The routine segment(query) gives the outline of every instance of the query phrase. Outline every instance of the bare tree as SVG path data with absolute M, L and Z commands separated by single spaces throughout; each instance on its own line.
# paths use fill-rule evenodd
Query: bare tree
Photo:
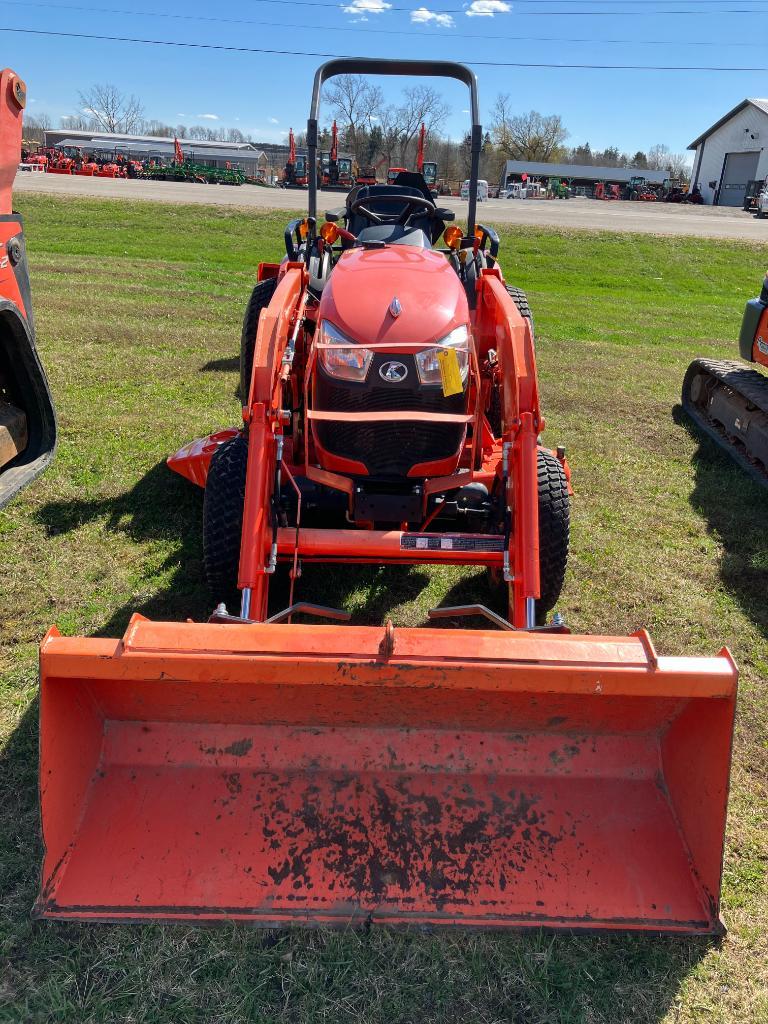
M 381 131 L 381 155 L 386 158 L 386 162 L 390 167 L 393 163 L 400 133 L 399 110 L 391 105 L 380 109 L 379 118 L 379 127 Z
M 117 87 L 111 84 L 96 84 L 85 92 L 78 93 L 83 109 L 92 116 L 99 129 L 111 133 L 129 133 L 137 131 L 142 126 L 143 116 L 143 106 L 135 96 L 122 93 Z
M 508 95 L 502 94 L 497 97 L 492 113 L 491 129 L 494 141 L 498 148 L 510 158 L 548 162 L 563 157 L 563 144 L 568 134 L 559 115 L 544 116 L 534 110 L 522 115 L 512 115 L 511 110 L 511 101 Z
M 443 101 L 440 93 L 430 86 L 420 85 L 403 90 L 404 101 L 397 111 L 399 133 L 398 138 L 401 163 L 406 164 L 409 146 L 415 138 L 423 122 L 428 133 L 438 133 L 448 116 L 450 109 Z
M 44 112 L 42 112 L 36 115 L 25 115 L 24 122 L 25 127 L 43 130 L 49 130 L 52 126 L 52 121 L 49 115 Z
M 359 75 L 343 75 L 334 79 L 333 85 L 326 89 L 324 99 L 329 104 L 336 119 L 341 122 L 341 128 L 345 132 L 348 144 L 357 158 L 361 143 L 359 137 L 363 130 L 369 130 L 383 104 L 383 95 L 381 89 L 368 83 L 364 77 Z
M 60 118 L 60 126 L 65 129 L 84 131 L 91 130 L 96 130 L 94 118 L 88 118 L 81 114 L 74 115 L 65 115 Z
M 232 143 L 244 143 L 246 140 L 244 135 L 238 128 L 229 128 L 226 133 L 226 141 Z
M 691 177 L 692 169 L 688 154 L 684 153 L 671 153 L 668 158 L 667 165 L 671 177 L 685 179 Z

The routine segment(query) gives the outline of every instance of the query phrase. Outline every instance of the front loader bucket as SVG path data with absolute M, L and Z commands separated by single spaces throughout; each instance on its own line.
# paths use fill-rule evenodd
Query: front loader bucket
M 498 927 L 527 925 L 716 932 L 737 671 L 727 651 L 714 658 L 656 658 L 646 634 L 625 638 L 425 629 L 388 632 L 367 626 L 155 623 L 135 617 L 122 640 L 64 638 L 53 629 L 41 647 L 41 800 L 45 855 L 36 913 L 39 917 L 96 920 L 241 920 L 265 925 L 329 923 L 455 924 Z

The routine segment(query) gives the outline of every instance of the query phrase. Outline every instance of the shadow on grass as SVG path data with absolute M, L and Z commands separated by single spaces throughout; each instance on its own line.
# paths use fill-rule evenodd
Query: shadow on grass
M 138 612 L 152 619 L 183 620 L 188 617 L 203 618 L 210 614 L 209 601 L 203 579 L 201 530 L 202 518 L 202 491 L 168 469 L 164 461 L 154 466 L 128 491 L 114 498 L 88 500 L 54 501 L 42 507 L 36 515 L 51 535 L 67 533 L 94 519 L 105 519 L 108 531 L 121 532 L 137 542 L 157 541 L 172 544 L 172 552 L 154 569 L 157 575 L 171 575 L 168 586 L 145 601 L 133 602 L 115 611 L 96 635 L 113 637 L 122 636 L 132 613 Z
M 200 372 L 226 372 L 239 371 L 240 367 L 240 356 L 217 359 L 209 361 L 200 368 Z
M 709 530 L 723 546 L 720 574 L 724 586 L 739 603 L 744 612 L 768 639 L 768 534 L 765 528 L 766 518 L 767 492 L 735 463 L 729 459 L 727 453 L 704 433 L 700 432 L 678 405 L 672 413 L 675 421 L 700 445 L 692 460 L 695 473 L 695 486 L 690 496 L 691 506 L 707 520 Z

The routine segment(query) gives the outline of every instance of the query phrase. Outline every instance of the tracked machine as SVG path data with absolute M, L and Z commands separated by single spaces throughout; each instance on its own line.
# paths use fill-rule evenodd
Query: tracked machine
M 23 222 L 21 216 L 12 210 L 12 186 L 20 158 L 22 141 L 22 116 L 26 101 L 26 85 L 20 77 L 8 68 L 0 72 L 0 508 L 44 470 L 52 459 L 56 440 L 56 420 L 47 381 L 36 350 L 35 333 Z
M 481 137 L 475 77 L 465 66 L 445 62 L 338 59 L 317 70 L 308 125 L 309 211 L 286 227 L 284 260 L 261 265 L 242 333 L 242 424 L 188 444 L 169 459 L 170 467 L 204 489 L 204 560 L 214 609 L 208 622 L 152 622 L 136 614 L 122 639 L 64 637 L 52 628 L 41 649 L 41 807 L 45 852 L 37 916 L 98 921 L 243 921 L 271 926 L 291 923 L 583 927 L 719 932 L 719 895 L 737 671 L 727 651 L 705 658 L 658 657 L 645 630 L 628 637 L 573 635 L 552 612 L 562 586 L 567 557 L 570 492 L 565 451 L 544 445 L 531 313 L 524 295 L 503 279 L 496 232 L 474 222 Z M 436 204 L 422 175 L 400 173 L 395 184 L 359 186 L 320 224 L 317 209 L 317 129 L 321 88 L 334 74 L 445 75 L 468 86 L 472 116 L 471 181 L 467 230 Z M 476 602 L 433 609 L 424 628 L 350 624 L 348 612 L 311 603 L 301 569 L 332 564 L 483 566 L 496 580 L 504 604 L 495 610 Z M 272 583 L 286 573 L 287 605 Z
M 682 406 L 693 421 L 720 445 L 753 477 L 768 487 L 768 377 L 738 361 L 699 358 L 692 362 L 685 375 L 682 391 Z M 767 274 L 759 296 L 747 302 L 739 336 L 739 353 L 742 359 L 768 369 L 768 278 Z

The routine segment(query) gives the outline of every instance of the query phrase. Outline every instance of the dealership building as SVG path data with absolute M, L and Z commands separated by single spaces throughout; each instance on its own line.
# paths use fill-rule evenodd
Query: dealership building
M 688 148 L 695 151 L 691 188 L 699 186 L 705 202 L 720 206 L 742 207 L 749 182 L 765 179 L 768 174 L 768 99 L 753 98 L 744 100 L 691 143 Z
M 502 188 L 523 180 L 523 175 L 527 176 L 525 180 L 539 181 L 545 184 L 552 178 L 558 178 L 567 182 L 571 187 L 592 189 L 597 182 L 625 185 L 634 177 L 642 177 L 652 183 L 662 183 L 670 176 L 668 171 L 658 171 L 633 167 L 616 167 L 509 160 L 505 164 L 501 186 Z
M 73 147 L 81 149 L 84 154 L 114 158 L 119 155 L 136 160 L 158 159 L 173 160 L 175 153 L 175 138 L 104 133 L 64 129 L 45 130 L 45 146 L 50 147 Z M 242 170 L 247 175 L 256 175 L 259 170 L 265 170 L 269 163 L 264 151 L 249 143 L 208 142 L 200 140 L 179 139 L 185 159 L 195 163 L 212 167 L 224 168 L 228 166 Z

